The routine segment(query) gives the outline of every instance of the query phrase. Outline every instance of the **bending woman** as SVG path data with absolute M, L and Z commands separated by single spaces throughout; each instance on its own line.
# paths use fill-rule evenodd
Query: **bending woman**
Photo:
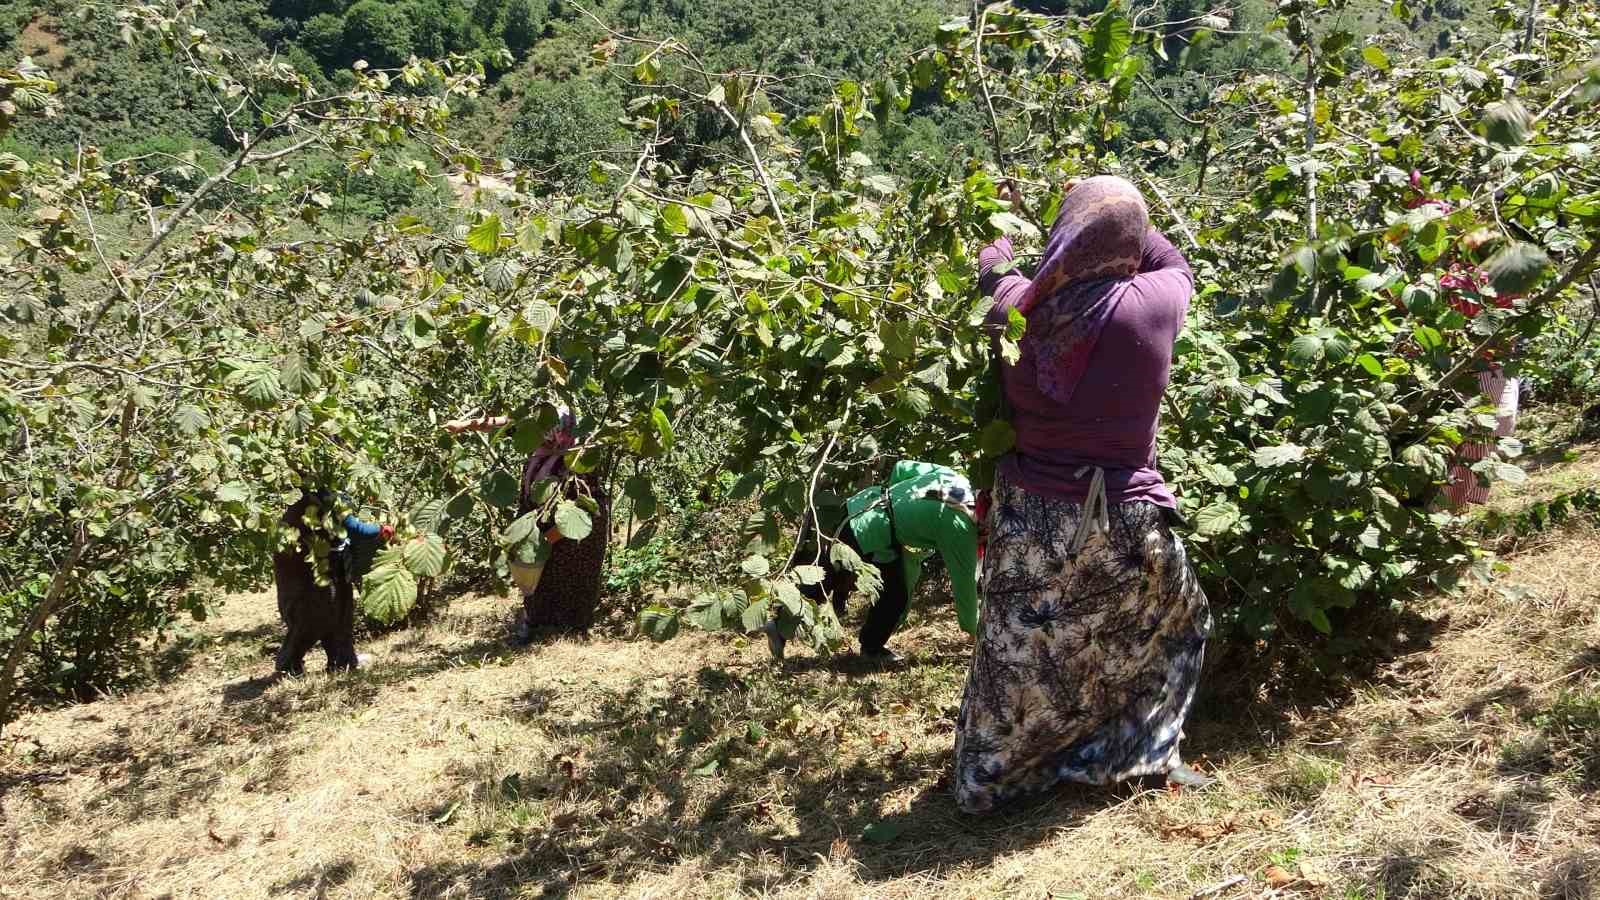
M 907 460 L 895 464 L 887 484 L 866 488 L 847 500 L 847 516 L 836 537 L 877 569 L 882 582 L 878 598 L 870 606 L 858 636 L 862 656 L 888 663 L 898 658 L 885 644 L 904 620 L 922 572 L 922 565 L 930 548 L 939 552 L 949 574 L 960 627 L 970 635 L 976 632 L 977 614 L 976 580 L 977 536 L 973 507 L 975 497 L 967 478 L 944 466 Z M 848 599 L 857 588 L 857 575 L 834 564 L 829 553 L 822 552 L 819 561 L 826 574 L 821 583 L 799 588 L 812 602 L 830 601 L 841 622 L 845 617 Z M 783 659 L 787 636 L 778 618 L 769 621 L 765 630 L 773 657 Z
M 538 484 L 555 479 L 564 484 L 567 499 L 575 499 L 580 489 L 597 501 L 599 507 L 591 534 L 580 540 L 556 540 L 541 573 L 519 585 L 523 590 L 523 609 L 511 641 L 521 646 L 530 642 L 533 630 L 545 627 L 584 631 L 592 627 L 599 602 L 603 573 L 610 535 L 610 503 L 597 472 L 576 475 L 565 466 L 564 455 L 572 446 L 575 421 L 570 412 L 563 412 L 558 426 L 546 436 L 544 442 L 526 459 L 520 483 L 518 517 L 533 511 Z M 468 431 L 494 431 L 511 424 L 505 416 L 452 420 L 443 427 L 452 434 Z M 548 532 L 555 527 L 553 520 L 539 523 L 540 530 Z
M 1098 176 L 1070 187 L 1034 279 L 992 272 L 1013 253 L 1003 238 L 980 255 L 981 287 L 997 299 L 989 323 L 1001 330 L 1012 307 L 1028 319 L 1019 362 L 1002 368 L 1001 385 L 1016 434 L 1016 448 L 999 463 L 989 514 L 978 641 L 962 702 L 956 738 L 955 794 L 962 810 L 977 813 L 1065 781 L 1104 785 L 1144 775 L 1198 787 L 1211 781 L 1180 763 L 1179 743 L 1197 683 L 1211 621 L 1208 606 L 1172 525 L 1178 520 L 1175 500 L 1155 468 L 1158 409 L 1169 378 L 1172 350 L 1193 292 L 1193 275 L 1179 252 L 1151 224 L 1139 190 L 1120 178 Z
M 331 493 L 306 491 L 281 515 L 280 524 L 295 531 L 298 540 L 274 553 L 273 562 L 279 612 L 287 630 L 274 664 L 277 675 L 303 675 L 305 655 L 320 642 L 326 654 L 328 672 L 355 670 L 361 664 L 353 642 L 356 591 L 371 565 L 379 544 L 388 542 L 395 533 L 391 525 L 368 523 L 349 513 L 341 523 L 343 536 L 323 534 L 319 519 L 336 500 Z M 327 574 L 320 582 L 312 559 L 319 555 Z

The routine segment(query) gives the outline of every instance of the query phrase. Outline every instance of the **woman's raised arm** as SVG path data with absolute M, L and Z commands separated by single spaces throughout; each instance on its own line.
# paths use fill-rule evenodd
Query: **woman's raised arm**
M 981 250 L 979 256 L 979 287 L 983 294 L 995 298 L 997 308 L 1016 305 L 1030 285 L 1030 279 L 1013 270 L 998 274 L 995 270 L 1014 261 L 1014 254 L 1009 238 L 1002 237 Z
M 1181 252 L 1158 229 L 1151 227 L 1145 239 L 1143 253 L 1139 273 L 1146 274 L 1160 271 L 1177 270 L 1187 278 L 1192 286 L 1194 281 L 1192 270 Z

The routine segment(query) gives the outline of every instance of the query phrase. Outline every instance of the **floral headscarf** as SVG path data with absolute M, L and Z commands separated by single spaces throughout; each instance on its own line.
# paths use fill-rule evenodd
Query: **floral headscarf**
M 1096 343 L 1141 264 L 1146 236 L 1150 227 L 1148 210 L 1140 191 L 1128 181 L 1111 175 L 1084 180 L 1069 190 L 1045 248 L 1042 263 L 1017 308 L 1028 320 L 1024 343 L 1033 345 L 1039 390 L 1059 403 L 1069 402 L 1082 377 Z
M 526 461 L 522 482 L 522 490 L 525 496 L 533 484 L 554 476 L 562 465 L 564 454 L 574 446 L 575 419 L 571 411 L 564 408 L 560 410 L 560 423 L 547 435 L 545 442 L 531 454 Z

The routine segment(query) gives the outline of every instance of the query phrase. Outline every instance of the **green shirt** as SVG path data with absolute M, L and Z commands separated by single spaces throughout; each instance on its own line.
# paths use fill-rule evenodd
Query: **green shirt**
M 977 528 L 970 512 L 958 506 L 972 502 L 974 494 L 966 479 L 948 467 L 904 460 L 895 466 L 887 488 L 872 486 L 847 500 L 848 520 L 863 553 L 876 562 L 890 562 L 899 556 L 905 571 L 908 590 L 914 590 L 927 552 L 913 552 L 904 548 L 935 548 L 944 561 L 952 582 L 958 618 L 962 630 L 975 635 L 977 626 Z

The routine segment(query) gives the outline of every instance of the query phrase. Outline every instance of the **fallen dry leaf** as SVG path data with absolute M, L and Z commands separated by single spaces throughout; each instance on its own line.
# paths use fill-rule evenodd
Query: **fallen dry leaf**
M 1162 835 L 1167 838 L 1181 838 L 1203 843 L 1210 842 L 1235 831 L 1237 824 L 1235 819 L 1231 817 L 1221 821 L 1213 822 L 1188 823 L 1181 825 L 1162 828 Z
M 1277 865 L 1268 865 L 1263 874 L 1264 879 L 1269 886 L 1275 888 L 1283 888 L 1296 883 L 1299 879 Z

